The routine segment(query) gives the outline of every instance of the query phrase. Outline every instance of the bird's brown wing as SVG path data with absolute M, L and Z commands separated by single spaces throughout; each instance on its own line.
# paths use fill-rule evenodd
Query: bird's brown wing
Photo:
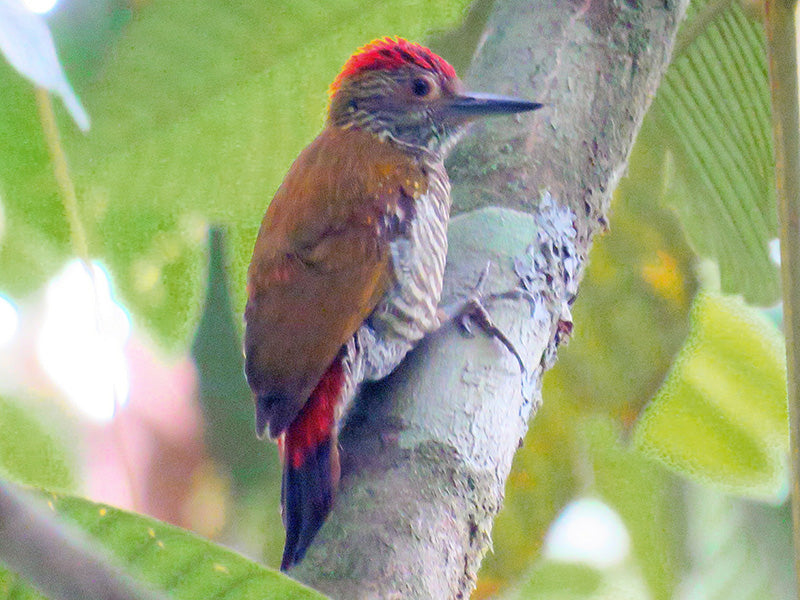
M 413 199 L 424 191 L 424 173 L 413 159 L 373 135 L 355 130 L 328 128 L 298 157 L 275 196 L 263 220 L 248 273 L 245 345 L 247 378 L 261 407 L 257 425 L 261 434 L 268 420 L 272 437 L 277 436 L 289 425 L 341 348 L 364 321 L 393 282 L 389 243 L 404 231 L 405 222 L 413 216 Z

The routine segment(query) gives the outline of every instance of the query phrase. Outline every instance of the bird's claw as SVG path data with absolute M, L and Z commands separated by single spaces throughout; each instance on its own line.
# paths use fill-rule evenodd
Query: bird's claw
M 476 337 L 472 328 L 472 317 L 470 312 L 466 311 L 458 316 L 458 324 L 463 334 L 467 337 L 471 338 Z
M 488 335 L 497 339 L 517 360 L 523 375 L 527 372 L 525 364 L 514 344 L 494 322 L 484 305 L 484 301 L 492 301 L 506 299 L 527 299 L 532 305 L 535 299 L 530 292 L 522 288 L 517 288 L 500 293 L 483 295 L 482 291 L 492 263 L 488 262 L 471 291 L 470 297 L 464 301 L 443 308 L 443 312 L 447 318 L 456 322 L 465 336 L 474 337 L 472 323 L 476 324 Z
M 505 334 L 494 322 L 491 316 L 478 297 L 474 297 L 469 299 L 465 305 L 463 314 L 460 319 L 462 326 L 469 336 L 474 336 L 469 323 L 474 322 L 488 335 L 498 340 L 516 359 L 519 365 L 521 373 L 525 374 L 527 371 L 524 361 L 513 342 Z

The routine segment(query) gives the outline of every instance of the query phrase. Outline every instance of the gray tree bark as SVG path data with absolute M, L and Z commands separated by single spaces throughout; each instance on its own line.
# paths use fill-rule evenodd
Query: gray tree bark
M 492 264 L 486 292 L 501 292 L 523 283 L 533 300 L 497 301 L 489 309 L 498 326 L 515 342 L 528 368 L 523 376 L 516 361 L 502 345 L 480 333 L 468 340 L 450 326 L 425 339 L 390 378 L 361 391 L 356 410 L 342 434 L 343 478 L 333 511 L 293 576 L 337 599 L 468 598 L 481 561 L 491 545 L 491 525 L 502 504 L 504 487 L 514 455 L 541 400 L 542 373 L 553 364 L 558 345 L 573 329 L 570 311 L 594 235 L 606 228 L 611 193 L 624 171 L 636 133 L 666 67 L 677 29 L 689 0 L 606 0 L 562 1 L 497 0 L 465 81 L 469 89 L 511 94 L 546 103 L 547 107 L 533 114 L 495 120 L 477 126 L 455 150 L 447 167 L 453 182 L 454 216 L 451 222 L 444 303 L 465 297 L 490 259 Z

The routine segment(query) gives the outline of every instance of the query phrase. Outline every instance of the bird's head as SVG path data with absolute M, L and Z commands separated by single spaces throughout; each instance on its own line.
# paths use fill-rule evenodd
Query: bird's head
M 350 57 L 330 88 L 329 123 L 341 127 L 358 127 L 412 148 L 424 149 L 439 155 L 443 154 L 469 122 L 479 117 L 495 114 L 507 114 L 538 109 L 541 104 L 512 98 L 482 94 L 465 93 L 463 85 L 450 64 L 423 46 L 398 38 L 387 38 L 370 42 Z

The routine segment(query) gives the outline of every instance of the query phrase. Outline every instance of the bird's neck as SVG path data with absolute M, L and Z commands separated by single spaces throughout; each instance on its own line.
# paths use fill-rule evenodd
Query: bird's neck
M 387 142 L 393 144 L 405 153 L 420 160 L 433 163 L 442 162 L 446 154 L 455 142 L 458 136 L 437 129 L 431 122 L 403 123 L 362 111 L 355 111 L 348 113 L 331 113 L 327 126 L 339 128 L 343 130 L 354 129 L 364 131 L 374 135 L 379 142 Z

